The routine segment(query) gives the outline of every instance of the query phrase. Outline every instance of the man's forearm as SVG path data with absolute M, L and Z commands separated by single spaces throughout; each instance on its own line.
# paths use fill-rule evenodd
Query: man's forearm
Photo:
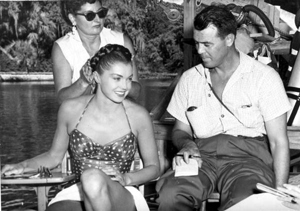
M 184 131 L 179 129 L 174 129 L 172 133 L 172 140 L 175 147 L 179 150 L 183 149 L 184 148 L 197 148 L 197 146 L 193 139 L 191 135 Z
M 273 153 L 274 166 L 274 170 L 276 178 L 276 187 L 281 186 L 286 183 L 288 182 L 289 170 L 289 168 L 290 160 L 288 147 L 286 150 L 285 148 L 287 147 L 280 147 L 278 146 L 276 150 L 275 148 L 275 153 Z

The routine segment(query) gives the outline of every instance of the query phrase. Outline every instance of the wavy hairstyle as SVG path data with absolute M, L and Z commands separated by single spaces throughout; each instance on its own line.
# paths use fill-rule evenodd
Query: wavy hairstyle
M 218 34 L 223 40 L 228 34 L 232 34 L 236 35 L 237 29 L 237 22 L 234 16 L 228 9 L 223 6 L 219 6 L 213 5 L 214 6 L 209 6 L 204 9 L 199 13 L 198 13 L 194 19 L 194 29 L 197 30 L 201 31 L 205 29 L 210 25 L 214 25 L 218 30 Z
M 112 67 L 111 66 L 117 62 L 121 62 L 125 64 L 132 64 L 132 55 L 129 50 L 125 47 L 121 45 L 115 44 L 107 44 L 107 45 L 103 47 L 91 58 L 90 63 L 90 68 L 91 66 L 93 72 L 96 71 L 101 75 L 102 74 L 104 70 L 108 70 Z
M 68 17 L 68 14 L 74 14 L 82 8 L 80 7 L 87 3 L 92 4 L 93 4 L 96 2 L 100 2 L 101 6 L 102 5 L 102 1 L 100 0 L 61 0 L 60 9 L 61 7 L 61 14 L 63 18 L 66 22 L 68 25 L 72 26 L 72 24 Z

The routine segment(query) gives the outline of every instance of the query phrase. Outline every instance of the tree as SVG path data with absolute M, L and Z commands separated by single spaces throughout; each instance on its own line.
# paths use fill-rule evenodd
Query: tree
M 183 7 L 178 5 L 171 4 L 156 0 L 102 0 L 105 5 L 116 10 L 119 17 L 123 24 L 124 32 L 128 34 L 132 39 L 137 53 L 136 58 L 139 71 L 164 72 L 176 72 L 176 68 L 183 64 L 183 50 L 182 46 L 183 28 Z M 24 70 L 29 71 L 51 71 L 51 67 L 50 54 L 54 41 L 70 30 L 70 27 L 65 23 L 60 14 L 59 1 L 6 1 L 8 2 L 0 1 L 0 52 L 6 55 L 6 59 L 10 59 L 12 63 L 15 63 L 21 67 L 20 71 Z M 170 8 L 176 8 L 181 14 L 181 18 L 177 21 L 170 21 L 164 12 L 165 7 Z M 160 52 L 162 45 L 168 43 L 166 54 Z
M 114 8 L 122 21 L 124 26 L 124 32 L 129 34 L 133 41 L 137 55 L 136 55 L 138 70 L 140 71 L 163 72 L 176 72 L 176 68 L 183 64 L 183 50 L 181 42 L 178 42 L 178 38 L 183 37 L 183 6 L 176 6 L 176 9 L 181 12 L 181 18 L 175 22 L 170 22 L 165 13 L 164 12 L 164 8 L 168 7 L 172 7 L 172 4 L 164 3 L 163 8 L 157 0 L 137 1 L 128 0 L 124 1 L 120 1 L 112 0 L 114 1 L 104 2 L 109 8 Z M 170 58 L 166 60 L 162 56 L 160 47 L 162 42 L 166 41 L 167 39 L 170 44 L 169 47 Z M 163 61 L 166 61 L 164 66 Z
M 11 2 L 0 2 L 1 15 L 0 18 L 1 22 L 0 27 L 0 33 L 3 34 L 0 41 L 0 50 L 13 62 L 17 62 L 23 70 L 28 71 L 40 63 L 38 61 L 48 56 L 54 40 L 57 39 L 56 33 L 57 29 L 56 24 L 50 19 L 50 15 L 45 8 L 54 7 L 58 2 Z

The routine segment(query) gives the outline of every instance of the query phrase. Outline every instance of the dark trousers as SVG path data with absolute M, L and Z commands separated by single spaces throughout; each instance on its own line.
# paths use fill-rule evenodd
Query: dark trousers
M 157 201 L 159 204 L 159 211 L 179 211 L 200 210 L 202 201 L 207 199 L 210 194 L 216 189 L 220 194 L 220 205 L 219 210 L 221 211 L 226 209 L 249 196 L 257 192 L 256 183 L 262 183 L 272 187 L 275 187 L 275 176 L 272 167 L 272 158 L 268 148 L 267 139 L 264 137 L 251 138 L 247 137 L 237 137 L 222 134 L 209 138 L 196 140 L 203 162 L 201 167 L 197 176 L 192 176 L 174 177 L 174 171 L 170 170 L 163 175 L 157 183 L 156 189 L 159 194 Z

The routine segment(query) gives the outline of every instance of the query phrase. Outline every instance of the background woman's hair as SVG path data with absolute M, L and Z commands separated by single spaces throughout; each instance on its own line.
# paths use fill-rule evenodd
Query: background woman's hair
M 115 44 L 108 44 L 100 49 L 91 59 L 90 61 L 90 65 L 92 69 L 92 71 L 96 71 L 100 74 L 102 74 L 104 70 L 107 70 L 111 68 L 111 66 L 117 62 L 121 62 L 125 64 L 131 64 L 132 60 L 132 55 L 129 50 L 125 47 L 121 45 Z
M 93 4 L 93 3 L 97 2 L 97 1 L 101 3 L 101 0 L 61 0 L 61 13 L 63 18 L 66 22 L 68 25 L 72 26 L 72 24 L 68 17 L 68 14 L 74 14 L 81 9 L 81 6 L 87 3 Z

